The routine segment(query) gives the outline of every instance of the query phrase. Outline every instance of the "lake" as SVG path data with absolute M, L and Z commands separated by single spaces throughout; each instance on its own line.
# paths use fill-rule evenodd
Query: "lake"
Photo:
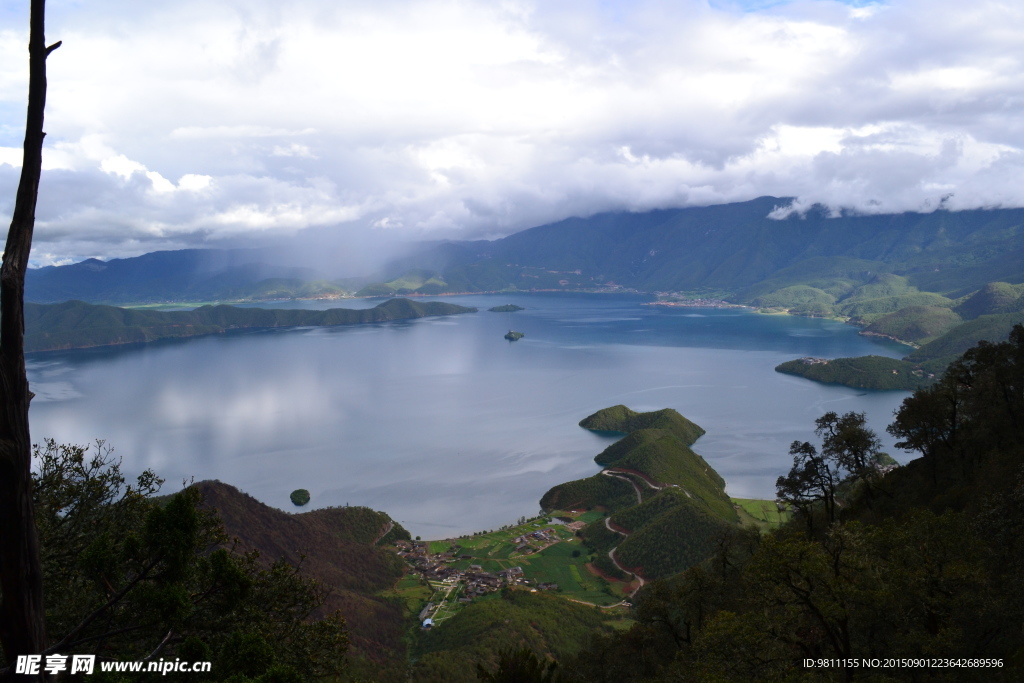
M 855 328 L 830 320 L 760 314 L 744 309 L 702 309 L 641 305 L 651 299 L 641 295 L 536 293 L 433 298 L 480 308 L 479 313 L 360 326 L 249 331 L 149 344 L 30 355 L 27 367 L 35 397 L 30 414 L 33 438 L 82 443 L 104 438 L 132 474 L 151 467 L 167 481 L 164 491 L 178 490 L 183 480 L 221 479 L 273 506 L 295 511 L 287 496 L 296 487 L 310 490 L 312 507 L 352 504 L 384 510 L 418 536 L 436 538 L 493 528 L 537 513 L 539 499 L 550 486 L 598 472 L 593 457 L 611 442 L 576 425 L 597 409 L 621 403 L 640 411 L 672 407 L 708 431 L 693 447 L 726 479 L 731 496 L 774 498 L 774 481 L 793 465 L 787 449 L 793 440 L 813 440 L 813 421 L 826 411 L 864 411 L 893 456 L 906 460 L 883 430 L 906 392 L 870 392 L 822 385 L 773 371 L 780 362 L 802 356 L 906 355 L 908 347 L 858 335 Z M 362 308 L 378 304 L 379 299 L 259 304 L 265 307 Z M 508 302 L 527 308 L 517 313 L 491 313 L 485 309 Z M 526 334 L 513 344 L 502 337 L 511 328 Z

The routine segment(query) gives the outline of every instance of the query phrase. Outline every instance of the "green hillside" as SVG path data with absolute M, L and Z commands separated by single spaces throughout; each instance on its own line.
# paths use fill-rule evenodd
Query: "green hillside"
M 594 459 L 613 470 L 551 488 L 540 501 L 543 509 L 589 523 L 575 534 L 558 526 L 560 540 L 538 552 L 518 551 L 510 557 L 513 536 L 523 534 L 523 527 L 451 541 L 456 569 L 479 562 L 488 572 L 520 563 L 527 577 L 554 577 L 559 586 L 555 595 L 529 592 L 524 587 L 508 588 L 498 596 L 475 599 L 441 625 L 419 633 L 412 681 L 474 681 L 473 668 L 477 662 L 492 670 L 502 649 L 525 647 L 543 657 L 569 661 L 596 638 L 611 636 L 610 624 L 629 625 L 609 620 L 612 614 L 557 598 L 557 594 L 579 582 L 589 568 L 591 581 L 601 581 L 607 595 L 597 604 L 610 604 L 643 584 L 631 572 L 639 572 L 646 581 L 674 575 L 707 560 L 726 537 L 739 530 L 739 518 L 731 500 L 724 494 L 724 480 L 688 446 L 705 431 L 671 409 L 639 414 L 622 405 L 601 410 L 579 422 L 583 428 L 626 434 Z M 579 538 L 589 551 L 580 552 Z M 581 595 L 577 590 L 565 597 Z M 584 508 L 594 511 L 578 514 Z
M 622 565 L 649 578 L 669 576 L 705 559 L 723 533 L 738 526 L 740 520 L 725 490 L 725 482 L 706 461 L 688 447 L 705 431 L 672 409 L 643 413 L 619 405 L 599 411 L 580 422 L 581 427 L 601 431 L 626 432 L 625 436 L 596 456 L 595 461 L 608 469 L 606 474 L 553 487 L 540 501 L 545 510 L 567 509 L 566 502 L 586 501 L 587 507 L 605 510 L 614 529 L 609 529 L 604 518 L 591 522 L 581 531 L 584 541 L 594 554 L 593 564 L 605 575 L 623 580 L 627 578 L 607 554 L 613 550 Z
M 33 352 L 153 341 L 159 339 L 196 336 L 223 332 L 233 329 L 308 326 L 329 326 L 379 322 L 472 312 L 477 310 L 441 302 L 416 302 L 405 299 L 391 299 L 373 308 L 360 310 L 344 309 L 315 310 L 243 308 L 224 305 L 201 307 L 191 311 L 161 311 L 120 308 L 74 301 L 48 305 L 26 303 L 25 308 L 25 343 L 27 351 Z
M 712 513 L 725 519 L 735 520 L 735 515 L 728 497 L 724 493 L 725 482 L 708 464 L 703 458 L 695 453 L 671 432 L 658 429 L 640 429 L 629 434 L 595 457 L 595 461 L 602 466 L 639 472 L 661 485 L 680 486 L 699 504 L 708 508 Z
M 904 341 L 918 343 L 926 343 L 948 332 L 963 322 L 963 318 L 951 309 L 944 306 L 925 306 L 911 305 L 877 319 L 865 328 L 865 333 L 881 335 Z
M 990 282 L 976 292 L 966 297 L 955 309 L 964 319 L 970 320 L 980 316 L 1024 311 L 1024 285 L 1014 285 L 1004 282 Z
M 447 283 L 435 273 L 427 270 L 417 269 L 404 274 L 388 282 L 370 284 L 358 290 L 356 296 L 370 297 L 404 295 L 412 294 L 435 295 L 450 291 Z
M 549 510 L 588 510 L 601 507 L 606 510 L 615 510 L 636 504 L 636 495 L 632 486 L 627 482 L 617 478 L 597 474 L 587 478 L 568 482 L 557 485 L 546 492 L 539 502 L 542 509 Z
M 382 546 L 390 539 L 410 538 L 408 532 L 386 514 L 363 507 L 335 507 L 290 514 L 268 506 L 233 487 L 216 481 L 204 481 L 193 485 L 201 492 L 204 506 L 216 510 L 229 537 L 234 540 L 237 551 L 258 551 L 266 563 L 283 558 L 293 565 L 302 567 L 303 574 L 331 588 L 320 615 L 340 610 L 347 623 L 352 647 L 352 664 L 356 670 L 389 670 L 406 653 L 402 637 L 405 629 L 400 609 L 389 601 L 375 596 L 376 592 L 389 587 L 404 574 L 404 563 Z
M 804 315 L 841 316 L 856 324 L 867 325 L 909 307 L 951 308 L 957 302 L 938 293 L 921 291 L 905 277 L 888 273 L 862 273 L 863 280 L 845 279 L 822 280 L 811 274 L 791 272 L 788 280 L 804 280 L 803 284 L 790 285 L 773 290 L 763 284 L 756 289 L 763 292 L 755 296 L 738 294 L 735 301 L 761 308 L 782 309 Z
M 882 335 L 922 344 L 901 360 L 872 356 L 832 359 L 802 359 L 785 362 L 776 367 L 776 371 L 796 375 L 821 382 L 841 384 L 855 388 L 889 390 L 912 390 L 932 383 L 955 358 L 981 341 L 999 342 L 1007 339 L 1013 326 L 1024 321 L 1024 300 L 1018 292 L 1024 291 L 1024 285 L 1012 285 L 1001 282 L 992 282 L 956 301 L 945 299 L 938 305 L 910 305 L 876 319 L 865 329 L 864 333 Z M 889 291 L 897 291 L 899 283 L 888 277 Z M 906 295 L 897 295 L 894 300 L 906 301 Z M 869 298 L 868 302 L 887 301 Z
M 867 299 L 859 298 L 853 298 L 839 302 L 836 308 L 840 314 L 847 317 L 856 324 L 869 324 L 880 318 L 908 307 L 936 307 L 952 305 L 952 301 L 938 294 L 927 292 L 909 292 L 904 294 Z
M 833 311 L 833 307 L 837 300 L 835 296 L 814 286 L 801 284 L 788 286 L 757 297 L 750 300 L 751 305 L 761 308 L 782 308 L 808 315 L 830 315 Z
M 712 556 L 717 545 L 736 525 L 704 511 L 698 506 L 689 504 L 689 498 L 676 496 L 676 504 L 642 524 L 617 547 L 616 556 L 624 567 L 641 574 L 646 578 L 655 579 L 674 575 L 700 563 Z M 665 496 L 667 492 L 661 492 L 655 499 Z
M 704 434 L 704 430 L 672 409 L 666 409 L 644 413 L 638 413 L 623 405 L 618 405 L 600 410 L 580 421 L 579 426 L 592 431 L 618 432 L 625 434 L 641 429 L 658 429 L 670 431 L 687 446 L 691 445 Z
M 610 516 L 610 521 L 618 527 L 630 532 L 640 529 L 662 514 L 680 505 L 687 496 L 680 488 L 666 488 L 640 505 L 636 505 Z
M 534 652 L 548 654 L 557 659 L 564 660 L 582 650 L 592 636 L 610 630 L 603 622 L 608 618 L 599 609 L 573 603 L 558 597 L 521 590 L 509 590 L 493 599 L 476 601 L 445 622 L 444 626 L 422 633 L 417 645 L 418 658 L 412 669 L 411 681 L 426 682 L 477 683 L 476 665 L 480 663 L 490 670 L 496 667 L 499 653 L 510 648 L 526 647 Z
M 961 354 L 981 341 L 999 342 L 1007 339 L 1014 325 L 1024 322 L 1024 313 L 1008 313 L 993 315 L 983 315 L 960 325 L 908 355 L 906 359 L 916 362 L 952 358 Z

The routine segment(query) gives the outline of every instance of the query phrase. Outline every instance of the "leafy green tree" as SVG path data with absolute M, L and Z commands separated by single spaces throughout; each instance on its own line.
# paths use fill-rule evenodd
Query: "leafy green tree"
M 960 429 L 963 416 L 965 392 L 955 368 L 950 368 L 941 380 L 933 386 L 919 390 L 905 400 L 898 411 L 893 422 L 886 428 L 889 434 L 901 440 L 895 444 L 899 448 L 920 453 L 928 466 L 933 483 L 937 484 L 938 461 L 943 452 L 951 453 L 958 449 L 960 442 Z
M 284 681 L 307 680 L 342 673 L 348 641 L 343 620 L 338 613 L 319 620 L 310 618 L 323 602 L 325 592 L 285 562 L 263 563 L 257 553 L 234 553 L 214 511 L 202 507 L 198 491 L 193 486 L 169 497 L 155 497 L 162 482 L 148 469 L 132 483 L 127 482 L 109 448 L 99 441 L 94 448 L 61 445 L 49 440 L 36 450 L 35 498 L 47 598 L 47 625 L 54 642 L 45 653 L 93 653 L 102 659 L 146 661 L 190 657 L 213 662 L 213 672 L 205 677 L 188 674 L 190 680 Z
M 816 420 L 816 434 L 822 438 L 822 453 L 825 457 L 833 459 L 840 468 L 856 478 L 867 480 L 873 478 L 876 472 L 877 457 L 881 451 L 881 443 L 876 434 L 866 426 L 866 413 L 849 412 L 841 416 L 833 412 L 829 412 Z
M 971 480 L 985 461 L 1002 454 L 1019 452 L 1022 444 L 1020 436 L 1024 431 L 1024 326 L 1015 325 L 1006 342 L 994 344 L 982 341 L 950 365 L 941 381 L 929 389 L 918 391 L 904 402 L 887 431 L 901 440 L 896 446 L 921 453 L 929 468 L 933 487 L 945 486 L 948 482 L 940 481 L 939 472 L 945 472 L 947 478 Z
M 793 442 L 789 453 L 794 456 L 794 464 L 789 473 L 776 481 L 777 497 L 792 506 L 807 522 L 809 533 L 813 533 L 814 513 L 819 509 L 823 512 L 826 522 L 829 526 L 837 520 L 838 510 L 837 495 L 843 482 L 863 482 L 866 499 L 871 499 L 873 482 L 878 472 L 876 465 L 880 451 L 881 443 L 874 432 L 866 426 L 866 417 L 864 413 L 849 412 L 841 416 L 834 412 L 828 412 L 816 420 L 815 434 L 822 439 L 821 451 L 808 442 Z
M 787 475 L 778 478 L 776 484 L 776 494 L 778 499 L 785 502 L 795 510 L 797 514 L 806 520 L 808 533 L 813 533 L 815 508 L 819 506 L 823 509 L 828 524 L 834 523 L 836 516 L 836 492 L 842 478 L 840 470 L 835 461 L 818 452 L 816 447 L 808 442 L 793 441 L 790 448 L 790 453 L 794 458 L 793 466 Z
M 983 341 L 965 353 L 951 368 L 953 376 L 965 387 L 964 420 L 970 426 L 985 424 L 984 430 L 972 430 L 970 436 L 977 444 L 989 449 L 1004 451 L 1020 448 L 1020 436 L 1024 431 L 1024 326 L 1016 325 L 1012 330 L 1007 341 L 1002 343 L 991 343 Z M 977 465 L 976 450 L 969 454 L 971 467 Z

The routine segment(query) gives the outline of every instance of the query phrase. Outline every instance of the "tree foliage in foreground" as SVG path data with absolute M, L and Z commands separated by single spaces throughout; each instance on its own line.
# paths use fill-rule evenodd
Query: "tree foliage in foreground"
M 99 441 L 93 448 L 57 444 L 51 440 L 36 448 L 37 468 L 33 493 L 42 549 L 50 654 L 96 654 L 99 659 L 126 661 L 176 659 L 213 662 L 210 675 L 187 674 L 188 680 L 224 681 L 301 681 L 341 673 L 348 640 L 340 614 L 314 622 L 308 617 L 323 602 L 324 591 L 285 562 L 263 563 L 257 553 L 233 553 L 215 512 L 201 507 L 198 491 L 192 487 L 166 498 L 156 498 L 161 482 L 152 471 L 144 471 L 133 484 L 127 482 L 109 448 Z M 132 680 L 145 680 L 145 676 L 133 675 Z
M 878 466 L 881 453 L 881 443 L 874 432 L 866 427 L 867 420 L 864 413 L 849 412 L 841 416 L 833 412 L 829 412 L 816 420 L 815 433 L 822 439 L 821 450 L 808 442 L 793 441 L 789 454 L 794 456 L 794 464 L 789 473 L 777 479 L 777 498 L 791 507 L 798 516 L 807 521 L 808 533 L 813 533 L 815 517 L 823 514 L 826 523 L 830 525 L 837 520 L 840 488 L 859 484 L 865 498 L 870 499 L 874 483 L 879 473 Z

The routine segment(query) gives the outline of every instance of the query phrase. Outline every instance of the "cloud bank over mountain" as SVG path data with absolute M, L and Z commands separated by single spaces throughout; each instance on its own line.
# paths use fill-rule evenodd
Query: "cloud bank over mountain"
M 878 4 L 807 1 L 756 6 L 725 2 L 464 0 L 325 0 L 140 3 L 124 0 L 50 0 L 47 37 L 65 42 L 50 58 L 50 91 L 35 260 L 39 264 L 93 256 L 121 256 L 160 248 L 231 245 L 314 234 L 317 240 L 411 237 L 491 237 L 573 215 L 727 202 L 767 195 L 798 197 L 778 215 L 818 203 L 863 212 L 1024 206 L 1024 68 L 1024 9 L 1011 3 L 901 0 Z M 17 181 L 27 79 L 27 10 L 6 5 L 0 16 L 0 205 L 9 216 Z

